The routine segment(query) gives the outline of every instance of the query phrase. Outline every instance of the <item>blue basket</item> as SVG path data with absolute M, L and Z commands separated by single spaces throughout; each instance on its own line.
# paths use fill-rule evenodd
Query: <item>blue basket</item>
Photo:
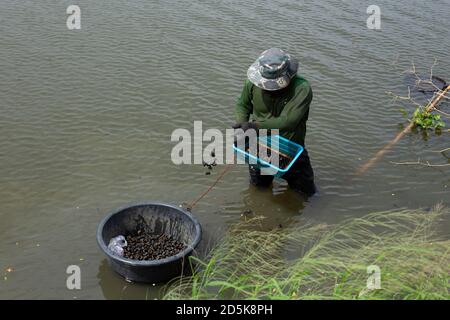
M 302 146 L 278 135 L 271 136 L 258 136 L 258 156 L 252 154 L 246 150 L 239 147 L 240 146 L 233 145 L 233 149 L 236 151 L 237 155 L 247 163 L 251 163 L 260 168 L 268 168 L 272 169 L 270 174 L 279 177 L 286 173 L 300 156 L 304 149 Z M 261 148 L 265 148 L 271 151 L 279 154 L 279 158 L 280 160 L 277 166 L 266 160 L 259 157 L 259 151 Z

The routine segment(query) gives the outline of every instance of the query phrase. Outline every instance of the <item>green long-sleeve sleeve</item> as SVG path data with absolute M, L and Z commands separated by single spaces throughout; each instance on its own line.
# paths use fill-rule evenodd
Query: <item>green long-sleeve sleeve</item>
M 253 86 L 249 80 L 245 80 L 244 86 L 240 96 L 238 99 L 235 110 L 235 115 L 236 121 L 237 123 L 248 122 L 251 114 L 253 110 L 252 99 L 252 86 Z

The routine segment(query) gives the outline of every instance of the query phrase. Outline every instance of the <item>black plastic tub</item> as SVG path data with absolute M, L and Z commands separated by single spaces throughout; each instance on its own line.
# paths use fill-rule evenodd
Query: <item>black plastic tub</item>
M 106 255 L 111 268 L 126 279 L 130 281 L 156 283 L 166 282 L 189 271 L 190 265 L 188 258 L 199 243 L 201 239 L 201 227 L 196 218 L 189 212 L 179 207 L 161 203 L 152 203 L 141 203 L 122 208 L 110 214 L 100 222 L 97 232 L 97 241 L 101 249 Z M 135 231 L 138 224 L 144 221 L 152 230 L 156 234 L 166 234 L 186 245 L 186 249 L 173 256 L 158 260 L 141 261 L 128 259 L 114 254 L 108 249 L 110 239 L 119 235 L 127 235 Z

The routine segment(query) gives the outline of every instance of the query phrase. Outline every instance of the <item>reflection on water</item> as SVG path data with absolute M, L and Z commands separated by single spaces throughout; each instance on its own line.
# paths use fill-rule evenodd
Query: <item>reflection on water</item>
M 261 216 L 265 218 L 261 221 L 261 226 L 264 230 L 268 230 L 282 226 L 286 226 L 294 222 L 294 218 L 301 214 L 304 207 L 304 201 L 306 201 L 306 196 L 288 189 L 287 190 L 287 185 L 277 185 L 279 182 L 275 180 L 273 189 L 271 188 L 262 188 L 251 185 L 241 195 L 244 206 L 241 216 L 245 219 L 257 216 Z
M 103 294 L 106 299 L 121 300 L 131 300 L 142 299 L 151 300 L 160 298 L 161 293 L 164 288 L 164 285 L 157 285 L 155 286 L 148 284 L 133 283 L 125 281 L 121 276 L 116 273 L 110 268 L 106 259 L 103 259 L 98 269 L 97 277 L 99 286 L 101 287 Z

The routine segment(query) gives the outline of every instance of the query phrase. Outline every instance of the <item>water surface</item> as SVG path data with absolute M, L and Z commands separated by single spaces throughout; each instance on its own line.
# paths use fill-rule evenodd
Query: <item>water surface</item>
M 261 191 L 249 186 L 246 167 L 236 166 L 194 210 L 210 240 L 241 219 L 242 212 L 248 210 L 267 217 L 267 228 L 301 220 L 316 223 L 334 223 L 349 217 L 359 217 L 369 212 L 404 207 L 412 208 L 429 207 L 440 201 L 449 204 L 449 169 L 394 165 L 390 162 L 415 161 L 419 158 L 435 163 L 447 163 L 445 158 L 435 151 L 449 146 L 449 133 L 424 139 L 419 134 L 409 134 L 384 158 L 363 176 L 349 180 L 350 175 L 398 132 L 398 123 L 404 122 L 398 103 L 393 103 L 386 91 L 407 94 L 403 72 L 414 62 L 420 71 L 427 72 L 436 58 L 435 74 L 450 80 L 450 67 L 447 62 L 450 43 L 449 1 L 377 1 L 382 11 L 382 30 L 366 29 L 368 1 L 198 1 L 120 1 L 114 0 L 78 1 L 82 12 L 81 31 L 69 31 L 66 27 L 66 8 L 72 1 L 24 1 L 2 0 L 0 14 L 0 251 L 0 298 L 157 298 L 158 290 L 142 285 L 129 284 L 111 272 L 95 242 L 96 225 L 109 211 L 125 204 L 146 200 L 154 200 L 177 204 L 191 201 L 213 182 L 220 168 L 207 177 L 202 166 L 174 166 L 170 160 L 170 135 L 175 128 L 192 129 L 193 120 L 202 120 L 205 128 L 228 128 L 233 122 L 233 109 L 246 75 L 246 70 L 260 52 L 270 47 L 281 47 L 300 60 L 300 74 L 310 81 L 315 94 L 311 109 L 306 141 L 320 193 L 306 201 L 278 181 L 272 190 Z M 66 290 L 66 266 L 79 264 L 82 271 L 82 291 Z

